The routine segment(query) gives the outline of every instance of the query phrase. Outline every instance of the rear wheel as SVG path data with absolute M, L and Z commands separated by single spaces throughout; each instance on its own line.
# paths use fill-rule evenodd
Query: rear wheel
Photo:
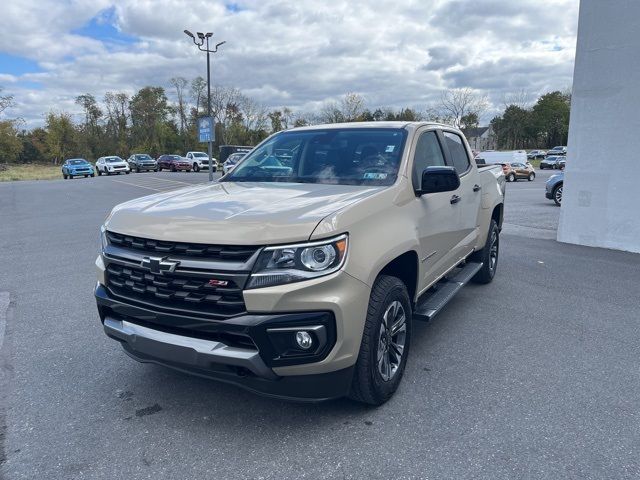
M 528 177 L 528 181 L 533 181 L 535 178 L 535 173 L 531 172 L 533 173 L 530 173 Z
M 492 219 L 490 225 L 485 245 L 482 250 L 475 252 L 471 255 L 471 260 L 478 262 L 482 262 L 482 267 L 475 275 L 472 280 L 476 283 L 484 284 L 489 283 L 493 280 L 497 268 L 499 251 L 499 230 L 496 221 Z
M 375 282 L 372 289 L 359 354 L 349 395 L 352 399 L 373 405 L 380 405 L 387 401 L 394 394 L 401 380 L 409 351 L 411 331 L 411 306 L 406 287 L 397 277 L 382 275 Z
M 507 176 L 507 181 L 510 182 L 514 182 L 516 181 L 516 177 L 515 174 L 511 173 Z
M 555 202 L 557 206 L 561 206 L 562 201 L 563 189 L 563 184 L 561 183 L 555 187 L 554 188 L 552 194 L 554 201 Z

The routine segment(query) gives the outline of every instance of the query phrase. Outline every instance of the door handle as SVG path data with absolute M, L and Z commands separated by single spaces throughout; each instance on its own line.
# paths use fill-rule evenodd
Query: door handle
M 477 191 L 481 190 L 481 186 L 477 184 L 476 183 L 473 187 L 473 192 L 479 192 Z
M 450 200 L 451 205 L 452 204 L 455 204 L 459 202 L 461 199 L 461 197 L 457 195 L 453 195 Z

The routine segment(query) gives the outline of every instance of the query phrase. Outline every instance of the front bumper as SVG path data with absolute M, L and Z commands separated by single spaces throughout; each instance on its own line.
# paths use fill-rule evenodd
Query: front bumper
M 95 292 L 98 308 L 105 332 L 110 337 L 120 342 L 128 355 L 141 362 L 155 363 L 185 372 L 234 384 L 264 395 L 307 401 L 321 401 L 346 395 L 351 383 L 353 366 L 325 373 L 293 375 L 280 375 L 278 371 L 282 365 L 295 365 L 303 368 L 305 363 L 325 360 L 337 341 L 334 314 L 321 311 L 279 314 L 245 314 L 220 321 L 189 317 L 147 309 L 116 299 L 103 285 L 98 284 Z M 293 326 L 302 327 L 320 324 L 326 339 L 325 346 L 310 357 L 300 358 L 280 358 L 271 341 L 270 332 Z

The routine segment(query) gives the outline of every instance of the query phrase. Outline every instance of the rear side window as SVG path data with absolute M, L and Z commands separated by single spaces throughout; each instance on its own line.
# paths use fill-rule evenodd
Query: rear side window
M 459 135 L 449 132 L 443 132 L 447 146 L 453 162 L 453 165 L 458 174 L 463 174 L 469 169 L 470 163 L 468 155 L 462 139 Z
M 428 166 L 445 166 L 445 160 L 435 131 L 429 131 L 421 134 L 418 140 L 414 156 L 412 175 L 412 182 L 415 190 L 420 188 L 422 173 Z

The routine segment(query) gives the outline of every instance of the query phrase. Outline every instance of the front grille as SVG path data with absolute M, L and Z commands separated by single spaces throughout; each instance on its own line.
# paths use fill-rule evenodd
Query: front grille
M 144 269 L 109 263 L 106 268 L 107 286 L 115 295 L 163 308 L 175 309 L 225 317 L 245 312 L 245 306 L 242 294 L 243 285 L 239 285 L 235 279 L 230 277 L 224 279 L 229 283 L 223 287 L 214 287 L 209 284 L 209 276 L 199 276 L 183 275 L 178 273 L 164 274 L 154 274 Z M 210 277 L 217 278 L 221 276 L 212 273 Z M 242 275 L 238 278 L 247 278 Z
M 107 238 L 111 244 L 121 247 L 144 251 L 150 253 L 181 255 L 185 256 L 206 258 L 213 260 L 245 262 L 260 248 L 256 246 L 238 246 L 212 245 L 192 243 L 173 242 L 154 240 L 119 234 L 112 232 L 107 232 Z

